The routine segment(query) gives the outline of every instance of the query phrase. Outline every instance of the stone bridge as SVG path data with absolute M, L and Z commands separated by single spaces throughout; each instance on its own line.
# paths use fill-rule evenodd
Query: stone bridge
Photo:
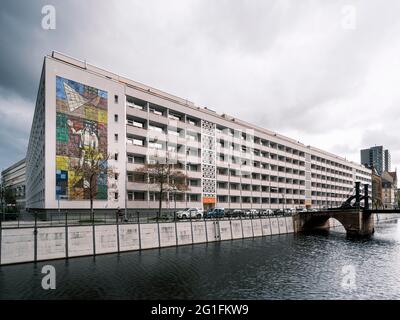
M 329 219 L 333 218 L 337 220 L 342 224 L 346 231 L 348 236 L 359 237 L 364 237 L 372 235 L 374 232 L 374 221 L 373 214 L 368 210 L 364 210 L 361 208 L 354 208 L 352 209 L 336 209 L 314 212 L 303 212 L 293 215 L 294 227 L 295 232 L 302 232 L 321 229 L 329 229 Z

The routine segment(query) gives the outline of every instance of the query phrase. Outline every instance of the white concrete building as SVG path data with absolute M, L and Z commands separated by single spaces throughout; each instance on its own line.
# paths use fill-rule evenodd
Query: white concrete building
M 224 114 L 220 115 L 186 100 L 136 82 L 59 53 L 54 52 L 45 58 L 27 156 L 27 207 L 49 209 L 60 208 L 88 208 L 90 201 L 74 196 L 69 181 L 74 178 L 69 164 L 79 160 L 75 146 L 91 142 L 112 156 L 109 162 L 118 172 L 117 177 L 107 177 L 107 189 L 99 182 L 102 198 L 95 201 L 95 208 L 124 208 L 126 203 L 129 209 L 153 209 L 158 207 L 157 194 L 144 175 L 136 172 L 143 164 L 157 157 L 167 157 L 174 160 L 176 164 L 188 177 L 189 190 L 176 195 L 176 207 L 224 207 L 228 209 L 251 209 L 338 206 L 352 193 L 355 181 L 371 184 L 371 171 L 363 166 L 332 154 Z M 171 193 L 162 207 L 173 209 L 175 204 Z
M 10 189 L 10 190 L 15 198 L 16 202 L 16 207 L 18 211 L 25 209 L 25 202 L 26 180 L 25 182 L 26 166 L 25 159 L 22 159 L 9 167 L 5 169 L 1 172 L 1 186 L 4 193 L 6 189 Z M 8 204 L 6 203 L 2 203 L 1 208 Z M 4 199 L 1 200 L 4 202 Z

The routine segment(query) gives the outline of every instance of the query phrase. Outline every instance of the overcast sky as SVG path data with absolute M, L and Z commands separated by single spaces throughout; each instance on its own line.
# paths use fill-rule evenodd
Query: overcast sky
M 344 157 L 359 163 L 359 149 L 382 144 L 392 152 L 392 170 L 400 164 L 400 141 L 398 137 L 400 109 L 400 0 L 327 1 L 285 0 L 269 1 L 209 0 L 115 1 L 86 0 L 72 1 L 53 1 L 1 0 L 0 18 L 0 170 L 25 156 L 43 58 L 54 49 L 138 81 L 187 99 L 201 106 L 206 106 L 220 113 L 226 113 Z M 52 4 L 56 10 L 56 30 L 42 29 L 42 6 Z

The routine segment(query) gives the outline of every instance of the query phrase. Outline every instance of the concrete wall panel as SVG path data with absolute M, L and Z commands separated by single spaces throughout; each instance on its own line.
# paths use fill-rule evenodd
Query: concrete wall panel
M 150 223 L 146 224 L 141 224 L 140 227 L 140 233 L 141 249 L 155 248 L 159 247 L 158 231 L 158 227 L 157 223 Z
M 189 222 L 177 222 L 177 228 L 178 244 L 180 245 L 191 244 L 192 242 L 192 238 L 191 223 Z
M 218 241 L 217 234 L 218 226 L 216 221 L 207 221 L 207 234 L 208 242 Z
M 253 233 L 251 220 L 249 219 L 244 219 L 242 220 L 243 234 L 244 238 L 246 238 L 253 237 Z
M 275 235 L 279 234 L 279 230 L 278 221 L 276 217 L 272 217 L 274 218 L 270 218 L 271 228 L 272 233 L 270 234 Z
M 286 222 L 287 232 L 289 233 L 293 233 L 294 231 L 293 222 L 293 218 L 291 217 L 286 217 Z
M 173 246 L 177 245 L 176 236 L 175 223 L 160 223 L 160 242 L 162 247 L 169 246 Z
M 96 226 L 95 234 L 96 248 L 96 254 L 100 254 L 107 253 L 116 252 L 118 251 L 117 236 L 117 226 L 115 225 L 106 225 L 102 226 Z
M 263 233 L 263 235 L 271 235 L 271 228 L 270 219 L 268 218 L 264 218 L 262 219 L 261 220 L 261 225 Z
M 206 242 L 206 230 L 205 223 L 204 221 L 198 222 L 192 222 L 193 234 L 193 242 L 195 243 L 199 243 Z
M 66 246 L 65 231 L 65 227 L 53 227 L 49 228 L 39 228 L 37 236 L 37 260 L 47 260 L 61 258 L 66 258 Z
M 261 219 L 253 219 L 253 228 L 254 236 L 256 237 L 261 236 L 263 235 L 261 227 Z
M 22 228 L 20 229 L 3 229 L 2 232 L 1 246 L 2 244 L 1 253 L 1 263 L 3 264 L 23 262 L 34 261 L 34 228 Z
M 139 234 L 138 225 L 136 224 L 122 224 L 124 225 L 119 225 L 120 247 L 120 251 L 138 250 L 140 248 L 139 239 Z
M 242 226 L 240 220 L 231 220 L 232 226 L 232 238 L 234 239 L 238 239 L 242 238 Z
M 286 222 L 285 217 L 281 217 L 277 218 L 278 220 L 278 222 L 279 234 L 283 234 L 287 233 Z
M 68 228 L 68 253 L 69 257 L 89 255 L 93 254 L 93 241 L 92 226 L 74 226 Z
M 231 229 L 230 222 L 229 220 L 223 220 L 219 221 L 220 232 L 221 240 L 228 240 L 232 239 L 231 233 Z

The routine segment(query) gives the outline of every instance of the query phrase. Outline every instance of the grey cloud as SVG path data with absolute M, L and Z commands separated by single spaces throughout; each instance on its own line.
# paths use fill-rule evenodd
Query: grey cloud
M 334 130 L 340 132 L 339 142 L 329 144 L 330 151 L 356 158 L 357 150 L 369 143 L 387 143 L 389 148 L 397 148 L 392 138 L 371 131 L 377 122 L 383 127 L 394 120 L 382 117 L 382 110 L 395 114 L 400 97 L 394 89 L 389 90 L 389 85 L 397 80 L 392 67 L 400 52 L 400 43 L 396 36 L 400 31 L 397 19 L 400 3 L 396 1 L 385 1 L 385 5 L 377 1 L 337 1 L 333 2 L 284 0 L 266 1 L 225 0 L 221 1 L 202 0 L 184 1 L 107 1 L 103 0 L 39 1 L 6 0 L 2 2 L 0 25 L 0 37 L 2 41 L 0 48 L 0 101 L 10 101 L 10 95 L 17 95 L 33 110 L 43 56 L 54 50 L 58 50 L 142 82 L 190 100 L 196 103 L 282 133 L 297 130 L 294 139 L 323 148 L 320 137 L 335 139 Z M 51 3 L 57 9 L 57 30 L 47 31 L 41 29 L 41 6 Z M 355 5 L 357 22 L 355 30 L 345 30 L 341 25 L 343 5 Z M 1 134 L 0 147 L 9 152 L 9 159 L 17 160 L 21 152 L 8 146 L 9 137 L 4 130 Z M 16 121 L 16 131 L 21 138 L 29 133 Z M 7 127 L 5 120 L 0 118 L 0 127 Z M 392 101 L 381 101 L 381 97 L 390 96 Z M 387 49 L 394 51 L 387 59 Z M 394 79 L 385 77 L 392 71 Z M 400 163 L 400 158 L 394 155 L 393 160 Z M 345 139 L 346 134 L 355 139 Z

